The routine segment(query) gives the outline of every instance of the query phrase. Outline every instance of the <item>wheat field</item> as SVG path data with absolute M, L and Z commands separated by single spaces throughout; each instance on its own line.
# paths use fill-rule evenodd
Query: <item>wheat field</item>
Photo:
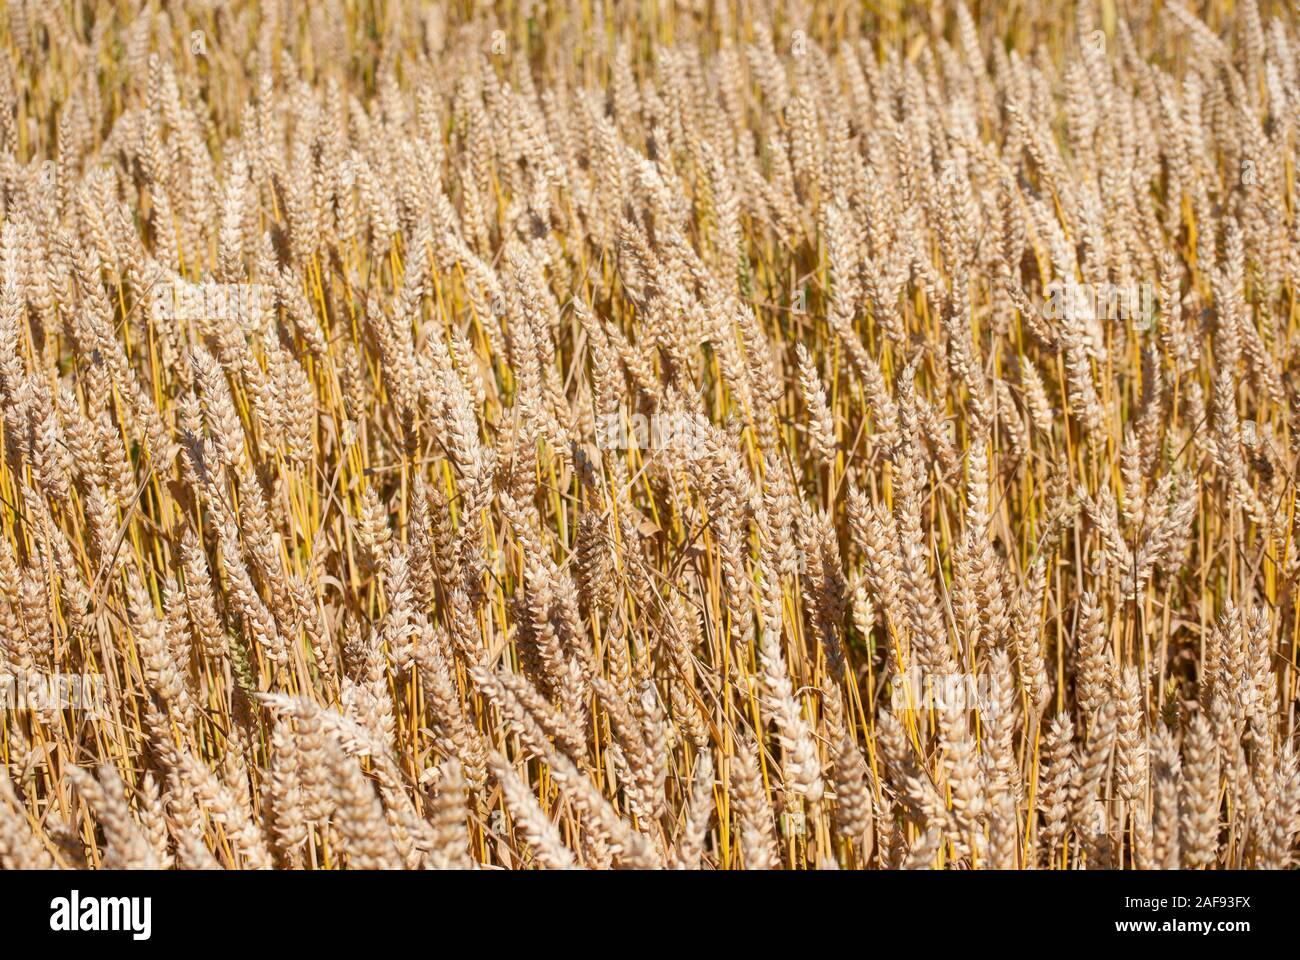
M 636 2 L 181 2 L 8 0 L 0 28 L 0 698 L 0 868 L 435 868 L 922 869 L 1289 868 L 1300 828 L 1300 766 L 1296 754 L 1300 285 L 1300 16 L 1293 5 L 1253 0 L 962 3 Z

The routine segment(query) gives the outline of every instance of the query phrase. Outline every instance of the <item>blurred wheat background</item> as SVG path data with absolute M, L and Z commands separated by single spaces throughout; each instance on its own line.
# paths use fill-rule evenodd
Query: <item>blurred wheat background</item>
M 1300 233 L 1295 182 L 1300 111 L 1300 17 L 1276 2 L 620 3 L 179 2 L 9 0 L 0 27 L 0 677 L 0 866 L 15 868 L 1287 868 L 1300 824 L 1296 737 Z

